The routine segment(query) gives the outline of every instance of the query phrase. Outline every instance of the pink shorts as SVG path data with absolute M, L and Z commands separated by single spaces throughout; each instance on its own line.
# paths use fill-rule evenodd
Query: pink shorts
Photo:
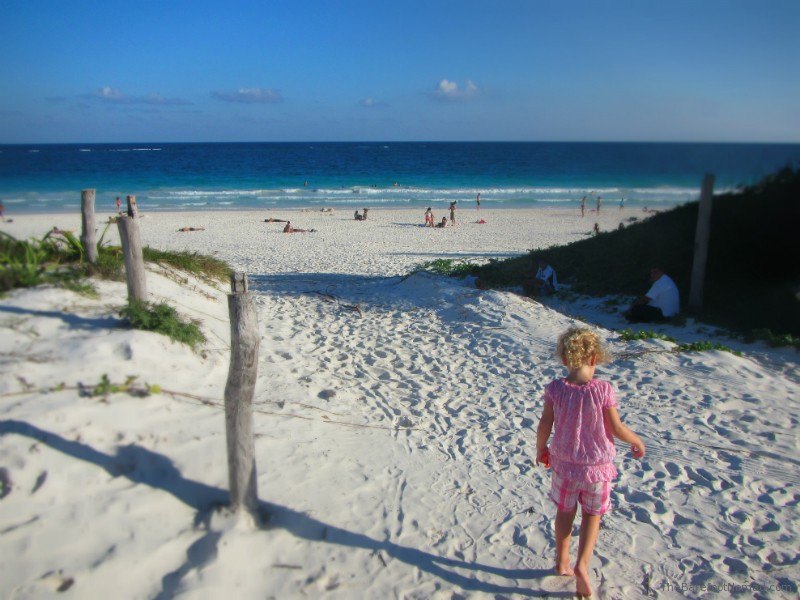
M 569 512 L 576 509 L 577 502 L 580 502 L 583 513 L 594 515 L 602 515 L 608 511 L 610 504 L 611 481 L 604 481 L 591 483 L 570 480 L 560 477 L 557 473 L 552 472 L 550 497 L 557 506 L 558 511 Z

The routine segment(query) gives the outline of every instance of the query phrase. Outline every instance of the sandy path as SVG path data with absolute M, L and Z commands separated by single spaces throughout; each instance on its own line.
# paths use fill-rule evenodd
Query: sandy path
M 532 464 L 542 389 L 561 369 L 553 357 L 556 336 L 580 316 L 604 325 L 601 331 L 621 358 L 597 372 L 616 386 L 624 419 L 648 443 L 648 456 L 640 464 L 618 447 L 621 476 L 614 487 L 613 510 L 604 520 L 593 568 L 598 598 L 642 597 L 656 589 L 659 597 L 699 597 L 689 586 L 732 584 L 773 586 L 765 597 L 794 597 L 774 585 L 791 585 L 798 566 L 800 373 L 794 351 L 746 347 L 743 358 L 722 352 L 677 355 L 650 352 L 668 347 L 666 342 L 621 343 L 611 329 L 622 323 L 596 302 L 551 303 L 563 312 L 508 292 L 480 292 L 467 282 L 421 274 L 403 277 L 413 265 L 437 256 L 503 255 L 582 237 L 580 217 L 561 211 L 497 211 L 494 230 L 478 224 L 439 232 L 410 227 L 411 211 L 375 211 L 375 220 L 360 224 L 338 216 L 296 213 L 297 225 L 321 229 L 319 234 L 284 235 L 247 213 L 148 215 L 143 224 L 147 244 L 216 253 L 251 273 L 262 333 L 255 417 L 260 496 L 272 516 L 266 532 L 241 531 L 202 505 L 223 499 L 226 482 L 219 409 L 158 395 L 143 399 L 114 394 L 106 404 L 64 392 L 3 401 L 0 460 L 14 486 L 0 502 L 0 527 L 4 541 L 0 591 L 36 597 L 53 591 L 59 570 L 75 578 L 74 593 L 112 594 L 123 588 L 129 597 L 169 597 L 182 593 L 212 597 L 317 596 L 386 598 L 571 596 L 572 580 L 549 575 L 554 544 L 548 473 Z M 114 329 L 114 306 L 124 295 L 124 285 L 104 284 L 102 301 L 89 301 L 59 290 L 25 292 L 2 301 L 2 391 L 19 390 L 21 372 L 33 386 L 68 380 L 96 381 L 101 373 L 128 374 L 204 396 L 221 397 L 226 369 L 227 328 L 223 294 L 194 281 L 200 295 L 155 278 L 154 293 L 202 320 L 211 341 L 206 359 L 146 334 Z M 18 217 L 13 226 L 35 233 L 61 223 L 43 217 Z M 34 425 L 52 436 L 35 442 L 20 422 Z M 82 317 L 71 322 L 58 312 L 67 305 Z M 176 233 L 178 227 L 200 225 L 205 232 Z M 700 336 L 691 323 L 677 336 Z

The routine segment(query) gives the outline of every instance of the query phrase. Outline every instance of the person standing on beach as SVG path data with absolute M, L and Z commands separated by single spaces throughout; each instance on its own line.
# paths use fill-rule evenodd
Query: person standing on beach
M 581 216 L 583 217 L 585 216 L 586 200 L 586 196 L 584 195 L 581 201 Z
M 569 371 L 567 377 L 555 379 L 545 387 L 543 412 L 537 428 L 536 463 L 552 470 L 550 497 L 557 509 L 554 523 L 556 548 L 555 572 L 558 576 L 575 576 L 577 595 L 590 597 L 592 590 L 589 575 L 589 564 L 598 536 L 602 515 L 609 511 L 611 484 L 619 473 L 613 463 L 616 453 L 614 438 L 629 444 L 632 456 L 638 460 L 644 457 L 646 449 L 642 440 L 621 421 L 613 387 L 607 382 L 594 378 L 596 365 L 608 360 L 608 354 L 596 333 L 586 327 L 572 327 L 559 337 L 556 354 Z M 578 502 L 582 511 L 577 560 L 570 568 L 570 543 Z M 553 431 L 553 439 L 548 447 L 548 442 Z
M 121 201 L 120 197 L 116 197 L 115 201 L 115 205 L 118 213 L 120 215 L 122 214 Z
M 479 212 L 480 208 L 480 193 L 477 193 L 476 200 L 477 208 L 476 208 Z
M 434 218 L 431 207 L 428 207 L 425 213 L 425 225 L 428 227 L 433 227 L 434 225 Z
M 450 209 L 450 217 L 451 225 L 454 226 L 456 225 L 455 214 L 456 207 L 457 201 L 454 201 L 450 203 L 449 211 Z
M 599 216 L 602 200 L 600 196 L 598 196 L 596 202 L 596 211 Z
M 623 210 L 624 206 L 625 198 L 624 200 L 624 197 L 620 199 L 619 208 L 620 211 Z

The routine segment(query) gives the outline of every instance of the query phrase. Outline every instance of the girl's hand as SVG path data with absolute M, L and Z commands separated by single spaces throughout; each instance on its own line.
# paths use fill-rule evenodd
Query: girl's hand
M 639 440 L 639 441 L 631 445 L 631 453 L 634 458 L 641 459 L 645 456 L 646 450 L 644 443 Z
M 536 464 L 544 466 L 546 468 L 550 468 L 550 461 L 549 450 L 546 446 L 539 454 L 536 460 Z

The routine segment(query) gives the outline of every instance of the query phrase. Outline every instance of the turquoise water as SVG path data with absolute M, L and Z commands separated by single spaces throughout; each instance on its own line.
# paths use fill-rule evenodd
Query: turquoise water
M 473 202 L 480 192 L 482 207 L 495 208 L 575 202 L 592 192 L 611 204 L 624 198 L 627 205 L 653 205 L 684 202 L 697 198 L 704 173 L 715 173 L 717 192 L 753 182 L 787 164 L 797 165 L 800 160 L 800 144 L 494 143 L 386 143 L 267 143 L 0 145 L 0 197 L 9 212 L 39 212 L 71 210 L 80 205 L 80 189 L 96 188 L 98 208 L 112 210 L 115 196 L 135 195 L 142 210 L 289 208 L 327 206 L 427 206 L 458 201 Z

